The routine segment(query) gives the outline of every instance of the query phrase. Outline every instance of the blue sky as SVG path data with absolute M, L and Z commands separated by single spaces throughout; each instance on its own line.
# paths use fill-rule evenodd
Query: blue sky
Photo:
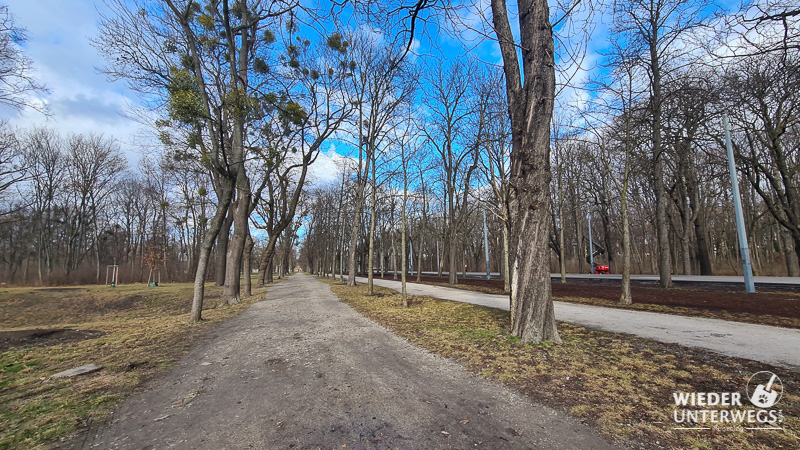
M 51 109 L 52 116 L 47 118 L 34 111 L 27 111 L 20 115 L 7 108 L 0 109 L 0 116 L 9 117 L 12 124 L 26 127 L 31 125 L 44 126 L 56 129 L 64 134 L 93 132 L 115 137 L 121 142 L 132 163 L 139 159 L 134 145 L 138 125 L 123 116 L 126 106 L 137 101 L 122 83 L 110 83 L 95 69 L 104 63 L 88 40 L 97 32 L 100 5 L 90 1 L 43 0 L 5 0 L 18 25 L 27 28 L 29 40 L 25 45 L 27 53 L 34 61 L 37 72 L 37 78 L 49 88 L 50 93 L 41 96 Z
M 102 2 L 74 0 L 5 0 L 18 25 L 27 28 L 29 38 L 24 48 L 34 61 L 38 79 L 48 87 L 51 92 L 38 96 L 49 105 L 52 116 L 46 117 L 32 110 L 18 114 L 10 108 L 0 106 L 0 117 L 8 117 L 12 124 L 24 127 L 36 125 L 54 128 L 63 134 L 95 132 L 114 137 L 120 141 L 131 164 L 135 164 L 141 152 L 138 145 L 146 134 L 137 123 L 124 116 L 128 106 L 137 104 L 138 98 L 121 82 L 111 83 L 96 69 L 105 63 L 88 41 L 97 33 L 100 14 L 106 9 Z M 500 64 L 499 48 L 495 42 L 482 40 L 472 31 L 462 31 L 457 39 L 452 33 L 439 32 L 436 26 L 430 25 L 427 34 L 421 35 L 421 52 L 450 56 L 463 53 L 465 45 L 484 62 Z M 468 23 L 478 23 L 477 17 L 464 12 L 462 16 Z M 436 48 L 431 49 L 429 39 L 435 41 Z M 488 7 L 488 2 L 482 2 L 484 7 Z
M 135 165 L 141 151 L 138 145 L 146 135 L 138 124 L 124 116 L 127 107 L 138 102 L 136 95 L 127 90 L 123 82 L 110 83 L 95 69 L 105 64 L 88 40 L 97 33 L 99 19 L 104 7 L 103 3 L 86 0 L 5 0 L 18 25 L 27 28 L 29 37 L 26 50 L 35 63 L 38 79 L 49 87 L 50 93 L 42 96 L 52 111 L 52 117 L 47 118 L 31 110 L 20 115 L 8 108 L 0 108 L 0 117 L 9 117 L 13 124 L 23 126 L 42 125 L 57 129 L 64 134 L 93 132 L 115 137 L 121 142 L 131 164 Z M 455 38 L 453 33 L 438 32 L 436 26 L 430 25 L 427 34 L 421 35 L 421 52 L 449 56 L 463 53 L 467 47 L 482 60 L 489 63 L 500 64 L 500 56 L 497 44 L 489 40 L 481 40 L 476 32 L 462 29 Z M 606 31 L 608 21 L 606 17 L 594 16 L 593 21 L 598 24 L 588 49 L 589 53 L 583 64 L 584 71 L 575 79 L 585 78 L 587 71 L 592 69 L 598 59 L 598 52 L 608 43 Z M 462 11 L 460 15 L 465 22 L 477 27 L 481 21 L 474 11 Z M 478 0 L 477 4 L 488 9 L 488 0 Z M 435 42 L 437 48 L 431 51 L 429 38 Z M 575 91 L 565 93 L 567 98 L 575 98 Z M 729 5 L 732 0 L 725 0 L 718 3 Z

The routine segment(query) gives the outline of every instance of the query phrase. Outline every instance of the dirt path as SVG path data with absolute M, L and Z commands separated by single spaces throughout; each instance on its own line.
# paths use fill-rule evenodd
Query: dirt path
M 598 437 L 591 429 L 557 411 L 537 405 L 506 388 L 472 375 L 456 364 L 415 347 L 353 311 L 334 296 L 328 286 L 310 276 L 297 274 L 270 289 L 265 299 L 222 326 L 180 362 L 170 373 L 124 403 L 108 422 L 90 431 L 78 448 L 398 448 L 609 448 L 609 444 Z
M 707 349 L 726 355 L 758 361 L 800 371 L 800 330 L 714 319 L 700 318 L 569 303 L 555 301 L 555 319 L 568 323 L 611 332 L 630 334 L 663 342 Z M 509 310 L 509 297 L 505 295 L 496 295 L 431 285 L 407 283 L 407 292 L 411 295 L 427 296 Z M 375 285 L 399 290 L 401 285 L 399 281 L 374 279 Z M 357 281 L 366 283 L 366 278 L 357 277 Z

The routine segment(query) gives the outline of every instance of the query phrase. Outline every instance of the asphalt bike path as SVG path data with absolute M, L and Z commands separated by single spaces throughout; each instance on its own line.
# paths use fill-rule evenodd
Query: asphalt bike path
M 166 374 L 124 402 L 105 424 L 95 425 L 77 447 L 90 448 L 177 448 L 182 449 L 263 448 L 398 448 L 402 449 L 473 448 L 609 449 L 611 445 L 590 428 L 562 412 L 535 403 L 501 385 L 472 374 L 454 362 L 414 346 L 341 303 L 327 285 L 311 276 L 296 274 L 268 289 L 265 300 L 255 304 L 237 317 L 219 326 Z
M 741 289 L 744 290 L 744 280 L 742 276 L 714 276 L 692 275 L 681 275 L 673 274 L 671 278 L 673 282 L 701 283 L 718 284 L 736 284 L 741 285 Z M 800 277 L 753 276 L 753 279 L 757 289 L 765 287 L 786 286 L 800 286 Z M 606 274 L 581 274 L 567 273 L 565 278 L 570 279 L 599 280 L 622 280 L 622 275 L 618 273 Z M 659 281 L 659 275 L 631 274 L 631 281 L 652 282 Z M 466 276 L 470 278 L 486 278 L 486 272 L 466 272 Z M 500 279 L 500 272 L 490 272 L 490 278 L 495 279 Z M 433 271 L 422 271 L 423 275 L 442 275 L 437 272 Z M 560 279 L 560 273 L 551 273 L 551 279 Z M 449 274 L 445 270 L 442 274 Z M 464 273 L 459 271 L 459 276 Z M 389 271 L 387 273 L 391 274 L 393 272 Z
M 800 330 L 794 329 L 705 318 L 689 317 L 669 314 L 630 310 L 554 301 L 556 319 L 567 323 L 610 332 L 629 334 L 662 342 L 706 349 L 725 355 L 767 363 L 800 372 Z M 485 306 L 509 311 L 509 296 L 492 294 L 409 282 L 406 289 L 410 295 L 425 296 Z M 374 279 L 374 285 L 401 290 L 401 281 Z M 357 277 L 358 282 L 367 283 L 367 278 Z

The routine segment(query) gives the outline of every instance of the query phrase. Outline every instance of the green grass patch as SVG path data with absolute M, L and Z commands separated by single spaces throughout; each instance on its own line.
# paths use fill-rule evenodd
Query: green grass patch
M 237 315 L 264 296 L 265 288 L 254 288 L 252 296 L 235 305 L 217 308 L 223 288 L 207 285 L 203 323 L 188 326 L 193 287 L 191 283 L 171 283 L 152 288 L 142 284 L 123 285 L 113 288 L 102 286 L 87 286 L 56 288 L 0 288 L 0 331 L 36 329 L 63 329 L 96 330 L 102 333 L 83 340 L 33 339 L 23 344 L 0 347 L 0 448 L 36 448 L 62 441 L 92 421 L 102 421 L 118 403 L 146 381 L 162 373 L 187 352 L 193 343 L 219 323 Z M 48 380 L 52 374 L 89 363 L 104 366 L 101 371 L 69 379 Z
M 564 344 L 529 345 L 508 334 L 509 313 L 486 307 L 422 297 L 410 297 L 410 308 L 403 308 L 400 295 L 389 289 L 375 287 L 377 296 L 368 296 L 365 284 L 355 288 L 328 281 L 339 298 L 359 312 L 423 348 L 456 360 L 473 372 L 509 385 L 537 402 L 559 409 L 591 424 L 608 439 L 633 447 L 682 448 L 798 448 L 800 428 L 800 376 L 796 373 L 750 361 L 725 357 L 709 352 L 560 323 L 559 330 Z M 708 432 L 704 431 L 674 431 L 672 392 L 743 392 L 750 375 L 761 370 L 771 370 L 780 375 L 786 390 L 779 404 L 784 413 L 783 431 Z

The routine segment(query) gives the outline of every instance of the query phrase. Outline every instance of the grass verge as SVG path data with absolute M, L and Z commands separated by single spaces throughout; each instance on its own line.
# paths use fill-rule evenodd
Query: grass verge
M 203 323 L 188 326 L 193 284 L 179 283 L 150 288 L 145 285 L 121 285 L 114 289 L 101 286 L 86 286 L 62 288 L 18 288 L 0 289 L 0 332 L 25 329 L 59 329 L 96 330 L 85 339 L 35 339 L 25 344 L 1 342 L 0 353 L 0 448 L 35 448 L 62 440 L 94 421 L 102 421 L 116 404 L 149 379 L 163 372 L 187 352 L 197 340 L 219 323 L 237 315 L 264 296 L 265 288 L 253 289 L 254 295 L 233 306 L 217 307 L 222 287 L 206 286 L 206 298 Z M 104 366 L 101 371 L 73 378 L 49 381 L 49 377 L 55 373 L 89 363 Z
M 357 311 L 414 343 L 438 354 L 455 359 L 473 372 L 516 388 L 534 401 L 562 410 L 594 426 L 604 437 L 624 445 L 648 448 L 797 448 L 800 443 L 800 376 L 796 373 L 747 360 L 729 358 L 708 352 L 622 335 L 592 330 L 563 323 L 558 324 L 564 345 L 545 343 L 536 346 L 523 343 L 506 333 L 510 313 L 485 307 L 423 297 L 411 297 L 409 309 L 402 308 L 400 295 L 392 290 L 376 287 L 377 296 L 368 296 L 365 285 L 351 288 L 328 280 L 334 293 Z M 673 392 L 743 392 L 749 376 L 761 370 L 770 370 L 780 375 L 786 390 L 778 405 L 783 411 L 782 431 L 675 431 Z

